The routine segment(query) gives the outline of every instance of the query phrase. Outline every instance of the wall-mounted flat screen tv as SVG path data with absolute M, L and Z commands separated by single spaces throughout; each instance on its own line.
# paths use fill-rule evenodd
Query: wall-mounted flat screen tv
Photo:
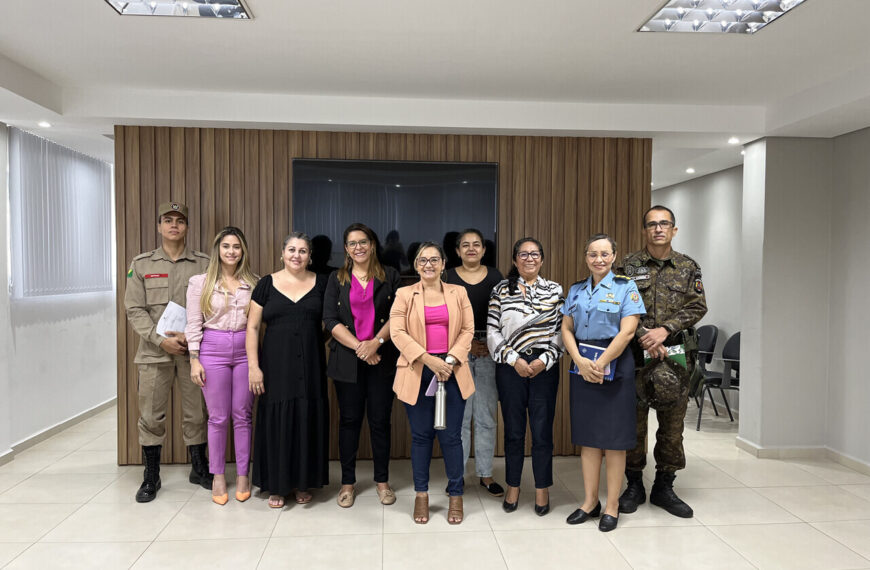
M 293 182 L 293 228 L 314 237 L 315 270 L 326 272 L 341 265 L 345 258 L 342 235 L 345 228 L 355 222 L 365 223 L 377 233 L 379 240 L 379 257 L 385 265 L 391 265 L 407 276 L 415 274 L 411 265 L 417 246 L 424 241 L 434 241 L 444 244 L 449 266 L 460 264 L 455 252 L 455 239 L 459 231 L 471 227 L 481 231 L 487 243 L 487 250 L 483 262 L 495 266 L 496 252 L 498 164 L 489 163 L 458 163 L 346 160 L 295 159 L 292 164 Z

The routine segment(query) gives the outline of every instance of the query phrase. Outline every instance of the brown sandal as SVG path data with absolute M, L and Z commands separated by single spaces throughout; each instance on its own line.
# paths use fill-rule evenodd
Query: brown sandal
M 415 524 L 426 524 L 429 519 L 429 499 L 428 495 L 422 496 L 419 495 L 415 497 L 413 516 Z
M 460 524 L 462 521 L 464 516 L 463 507 L 463 496 L 450 496 L 447 514 L 448 523 L 453 525 Z

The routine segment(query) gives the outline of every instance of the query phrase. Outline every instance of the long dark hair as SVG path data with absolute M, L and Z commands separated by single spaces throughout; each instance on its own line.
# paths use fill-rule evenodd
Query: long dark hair
M 376 278 L 382 282 L 385 281 L 385 272 L 377 256 L 377 249 L 379 244 L 377 236 L 373 230 L 364 224 L 360 223 L 353 223 L 346 228 L 343 233 L 343 244 L 346 250 L 346 245 L 348 237 L 351 232 L 358 231 L 365 234 L 370 243 L 371 255 L 367 272 L 367 279 Z M 338 271 L 337 276 L 339 283 L 343 286 L 350 282 L 350 277 L 353 266 L 353 260 L 350 255 L 345 252 L 345 263 Z
M 525 243 L 531 242 L 537 246 L 540 252 L 542 262 L 544 258 L 544 249 L 540 241 L 532 237 L 523 237 L 514 244 L 512 254 L 512 260 L 516 262 L 520 247 Z M 518 286 L 519 272 L 515 263 L 514 262 L 508 274 L 509 294 L 516 294 L 518 290 Z

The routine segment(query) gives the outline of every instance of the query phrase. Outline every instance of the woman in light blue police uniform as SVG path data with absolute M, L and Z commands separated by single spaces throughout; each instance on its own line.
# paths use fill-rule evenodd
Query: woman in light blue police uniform
M 616 253 L 616 242 L 606 234 L 596 234 L 587 241 L 584 251 L 590 277 L 571 286 L 562 309 L 564 316 L 561 329 L 565 346 L 580 374 L 570 374 L 571 431 L 573 444 L 581 446 L 581 461 L 585 492 L 584 503 L 566 519 L 569 524 L 578 524 L 602 514 L 602 507 L 598 495 L 602 456 L 606 457 L 607 498 L 598 528 L 606 532 L 616 528 L 618 520 L 618 501 L 626 459 L 626 450 L 634 449 L 636 442 L 636 402 L 634 358 L 627 346 L 633 337 L 641 315 L 645 314 L 645 308 L 635 283 L 627 277 L 613 275 L 611 269 Z M 582 356 L 577 342 L 604 348 L 603 353 L 594 360 Z M 607 374 L 608 364 L 613 372 L 612 381 Z

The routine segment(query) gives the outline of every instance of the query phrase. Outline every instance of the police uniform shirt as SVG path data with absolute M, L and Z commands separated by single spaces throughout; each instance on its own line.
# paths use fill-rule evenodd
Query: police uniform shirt
M 146 364 L 172 361 L 172 356 L 159 346 L 165 338 L 156 333 L 156 326 L 167 304 L 172 301 L 181 306 L 186 307 L 186 292 L 190 277 L 205 272 L 210 258 L 205 254 L 186 247 L 178 259 L 174 261 L 161 247 L 152 251 L 141 254 L 134 258 L 128 271 L 125 295 L 125 307 L 128 320 L 133 328 L 140 335 L 140 342 L 134 362 L 138 364 Z
M 615 275 L 611 270 L 596 286 L 592 286 L 592 277 L 574 284 L 570 288 L 561 313 L 573 318 L 575 338 L 580 341 L 612 339 L 619 333 L 621 319 L 627 316 L 645 314 L 645 307 L 635 283 L 626 277 Z

